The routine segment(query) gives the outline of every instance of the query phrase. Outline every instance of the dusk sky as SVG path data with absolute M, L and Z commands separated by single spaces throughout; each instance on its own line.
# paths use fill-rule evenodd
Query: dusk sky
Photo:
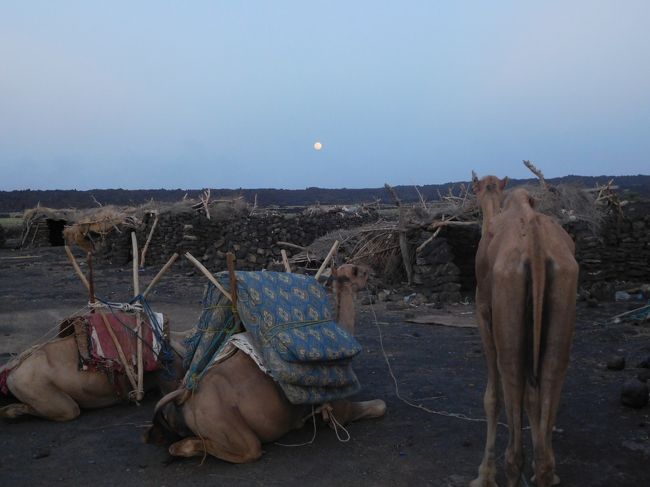
M 530 159 L 548 176 L 650 174 L 650 4 L 649 0 L 493 1 L 241 1 L 0 1 L 0 190 L 26 189 L 159 188 L 233 188 L 378 187 L 386 183 L 420 185 L 470 179 L 471 171 L 519 178 L 532 176 L 520 161 Z

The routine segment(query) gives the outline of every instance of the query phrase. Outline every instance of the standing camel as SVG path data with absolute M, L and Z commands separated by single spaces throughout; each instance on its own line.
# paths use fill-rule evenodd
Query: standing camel
M 200 385 L 191 395 L 183 388 L 173 392 L 162 398 L 156 406 L 153 425 L 144 437 L 147 442 L 163 443 L 167 440 L 174 441 L 169 448 L 169 453 L 174 456 L 188 457 L 208 454 L 232 463 L 253 462 L 262 456 L 262 443 L 275 441 L 293 429 L 301 428 L 312 409 L 309 405 L 293 405 L 288 400 L 277 383 L 259 368 L 250 356 L 238 349 L 234 355 L 210 368 L 201 379 Z M 337 300 L 337 322 L 353 335 L 355 325 L 354 298 L 358 290 L 365 287 L 369 272 L 355 265 L 344 265 L 334 271 Z M 365 418 L 381 417 L 385 412 L 386 406 L 383 400 L 359 402 L 339 400 L 330 403 L 331 408 L 326 408 L 329 414 L 342 424 Z
M 519 486 L 524 462 L 522 446 L 522 418 L 524 408 L 528 416 L 533 440 L 535 480 L 538 487 L 546 487 L 558 484 L 551 438 L 569 359 L 575 320 L 575 306 L 578 275 L 578 265 L 574 257 L 574 244 L 570 236 L 551 218 L 535 211 L 533 198 L 523 189 L 514 189 L 504 198 L 503 190 L 508 179 L 500 180 L 494 176 L 474 180 L 474 189 L 483 214 L 482 234 L 476 257 L 476 274 L 477 282 L 476 301 L 478 322 L 487 361 L 488 378 L 484 401 L 487 420 L 487 435 L 484 455 L 477 478 L 470 483 L 471 487 L 496 486 L 495 477 L 496 472 L 494 451 L 498 416 L 500 407 L 498 388 L 502 388 L 509 429 L 509 439 L 505 458 L 508 487 Z

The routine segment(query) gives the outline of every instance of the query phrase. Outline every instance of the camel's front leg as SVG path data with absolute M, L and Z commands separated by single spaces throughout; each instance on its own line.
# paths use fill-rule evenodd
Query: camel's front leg
M 341 424 L 345 424 L 362 419 L 376 418 L 384 415 L 386 411 L 386 405 L 383 400 L 377 399 L 368 401 L 354 402 L 345 400 L 335 401 L 331 404 L 331 409 L 336 420 Z
M 498 425 L 497 421 L 500 409 L 499 390 L 499 379 L 495 348 L 491 331 L 489 327 L 490 313 L 488 308 L 480 305 L 477 310 L 477 315 L 487 364 L 488 374 L 487 384 L 484 396 L 484 405 L 487 422 L 487 434 L 483 459 L 479 467 L 479 476 L 470 483 L 470 487 L 497 487 L 495 479 L 496 474 L 495 453 L 495 444 Z

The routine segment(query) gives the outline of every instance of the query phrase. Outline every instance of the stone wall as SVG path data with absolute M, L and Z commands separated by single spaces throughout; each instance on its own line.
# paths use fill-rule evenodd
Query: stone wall
M 605 218 L 599 231 L 595 232 L 584 222 L 569 223 L 566 228 L 576 243 L 576 257 L 580 266 L 580 287 L 590 295 L 599 299 L 613 299 L 616 290 L 627 286 L 650 282 L 650 202 L 638 202 L 626 206 L 622 216 L 612 215 Z M 474 266 L 476 249 L 480 238 L 480 231 L 477 227 L 447 227 L 414 258 L 414 283 L 421 286 L 429 292 L 434 301 L 453 301 L 460 297 L 460 292 L 471 292 L 475 286 Z M 431 234 L 423 231 L 414 241 L 420 246 Z
M 585 290 L 593 292 L 603 299 L 611 298 L 618 282 L 625 283 L 650 283 L 650 202 L 635 202 L 624 207 L 623 215 L 610 215 L 604 222 L 599 232 L 595 233 L 586 225 L 581 223 L 570 224 L 566 227 L 576 243 L 576 256 L 580 266 L 580 284 Z
M 312 216 L 302 215 L 267 215 L 240 217 L 216 221 L 207 219 L 203 214 L 193 213 L 161 214 L 146 255 L 145 266 L 161 266 L 175 252 L 182 254 L 188 251 L 214 272 L 226 269 L 226 252 L 233 252 L 237 259 L 237 270 L 257 270 L 269 267 L 275 261 L 281 261 L 280 252 L 283 247 L 291 257 L 292 249 L 279 246 L 277 242 L 282 241 L 306 247 L 317 238 L 333 230 L 356 227 L 378 219 L 374 212 L 361 215 L 338 213 L 324 213 Z M 97 257 L 122 266 L 131 260 L 131 242 L 129 232 L 114 232 L 107 237 Z M 153 215 L 148 215 L 137 233 L 140 249 L 144 246 L 154 219 Z M 182 266 L 192 266 L 184 259 L 178 259 Z

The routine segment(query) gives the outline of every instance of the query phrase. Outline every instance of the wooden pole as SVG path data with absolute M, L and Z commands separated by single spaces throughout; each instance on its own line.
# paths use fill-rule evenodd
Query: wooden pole
M 141 254 L 140 265 L 140 266 L 144 268 L 145 264 L 145 257 L 148 249 L 155 229 L 158 223 L 159 218 L 158 213 L 156 213 L 154 221 L 149 233 L 143 249 Z
M 238 319 L 237 304 L 237 281 L 235 271 L 235 257 L 232 252 L 228 252 L 226 255 L 230 284 L 231 299 L 234 317 Z
M 120 359 L 125 369 L 125 371 L 133 389 L 137 391 L 137 383 L 133 372 L 130 365 L 127 360 L 122 348 L 111 326 L 109 321 L 104 312 L 100 309 L 98 309 L 98 313 L 99 313 L 114 344 L 118 353 Z
M 225 290 L 215 277 L 211 274 L 209 270 L 204 266 L 193 256 L 187 251 L 184 255 L 192 264 L 196 266 L 198 270 L 202 272 L 217 288 L 223 294 L 232 302 L 232 298 L 229 292 Z
M 65 244 L 65 250 L 70 261 L 75 271 L 88 291 L 90 290 L 90 287 L 88 281 L 83 273 L 80 268 L 69 246 Z
M 135 315 L 136 321 L 136 328 L 137 366 L 137 376 L 136 401 L 140 401 L 144 398 L 143 381 L 143 355 L 142 342 L 143 338 L 142 327 L 142 319 L 139 311 L 136 311 Z M 136 232 L 131 233 L 132 242 L 133 274 L 134 298 L 140 294 L 139 277 L 138 246 Z
M 315 279 L 318 280 L 322 274 L 332 258 L 334 254 L 338 248 L 339 244 L 339 240 L 336 240 L 332 246 L 330 250 L 325 259 L 321 265 L 315 276 Z
M 88 273 L 88 280 L 89 302 L 94 304 L 95 300 L 94 285 L 93 274 L 93 270 L 92 253 L 88 251 L 87 255 Z
M 139 269 L 138 262 L 138 248 L 137 237 L 134 231 L 131 233 L 132 247 L 132 251 L 133 273 L 133 278 L 134 296 L 137 296 L 139 293 L 139 276 L 138 267 Z
M 282 260 L 285 268 L 285 270 L 287 273 L 291 273 L 292 272 L 289 261 L 288 260 L 286 251 L 283 249 L 281 249 Z
M 148 286 L 142 294 L 145 299 L 148 294 L 159 281 L 167 271 L 173 264 L 179 256 L 179 253 L 174 253 L 166 263 L 152 280 Z

